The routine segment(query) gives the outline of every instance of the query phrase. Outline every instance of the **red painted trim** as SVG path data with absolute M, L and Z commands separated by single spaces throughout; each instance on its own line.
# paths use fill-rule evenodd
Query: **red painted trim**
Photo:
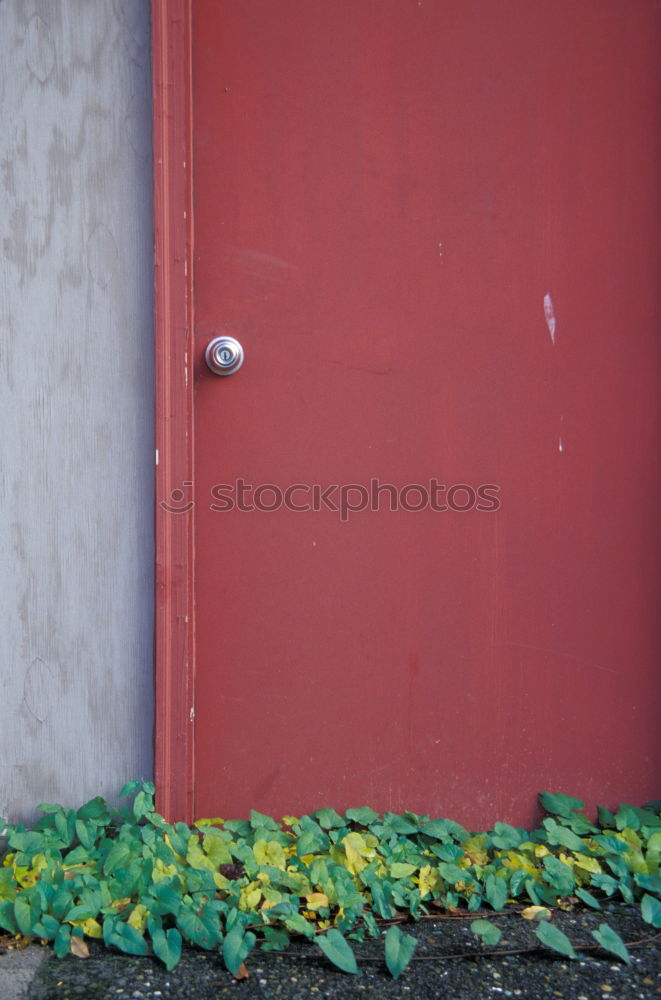
M 191 0 L 152 0 L 152 61 L 153 71 L 156 374 L 156 624 L 155 647 L 156 671 L 155 767 L 157 807 L 170 821 L 193 819 L 193 696 L 194 688 L 193 511 L 173 513 L 162 507 L 183 508 L 192 498 L 193 468 L 192 288 L 191 51 Z M 184 500 L 173 501 L 172 492 L 182 489 Z

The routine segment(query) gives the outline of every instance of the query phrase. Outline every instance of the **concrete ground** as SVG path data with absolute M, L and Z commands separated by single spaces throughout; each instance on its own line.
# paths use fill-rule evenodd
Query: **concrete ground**
M 10 950 L 4 953 L 0 953 L 0 1000 L 27 1000 L 30 987 L 40 967 L 49 957 L 51 953 L 49 949 L 37 945 L 33 945 L 23 950 Z

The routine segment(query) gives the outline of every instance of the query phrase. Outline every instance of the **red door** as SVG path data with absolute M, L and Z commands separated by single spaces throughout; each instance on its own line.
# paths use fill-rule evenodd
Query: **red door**
M 182 0 L 156 5 L 157 138 L 170 173 L 157 161 L 157 210 L 161 212 L 160 324 L 171 341 L 162 367 L 160 487 L 159 782 L 165 809 L 202 815 L 284 814 L 359 804 L 451 816 L 469 825 L 532 820 L 538 790 L 563 791 L 610 804 L 652 797 L 658 744 L 654 570 L 657 545 L 654 378 L 655 340 L 654 4 L 648 0 L 463 0 Z M 205 362 L 205 348 L 218 335 L 231 335 L 244 346 L 245 364 L 229 378 L 212 373 Z M 179 328 L 167 313 L 167 301 L 179 310 Z

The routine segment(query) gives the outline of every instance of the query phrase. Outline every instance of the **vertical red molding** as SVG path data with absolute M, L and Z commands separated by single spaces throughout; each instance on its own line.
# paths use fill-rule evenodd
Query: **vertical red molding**
M 152 41 L 154 173 L 156 397 L 156 619 L 155 774 L 157 807 L 170 821 L 193 819 L 194 705 L 193 478 L 192 164 L 191 0 L 152 0 Z

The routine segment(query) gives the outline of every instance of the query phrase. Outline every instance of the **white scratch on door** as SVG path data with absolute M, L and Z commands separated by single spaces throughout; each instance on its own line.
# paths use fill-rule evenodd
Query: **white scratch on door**
M 558 450 L 561 454 L 564 450 L 562 438 L 560 436 L 558 446 Z
M 546 293 L 543 300 L 544 314 L 547 326 L 548 327 L 552 342 L 555 346 L 556 340 L 556 322 L 553 304 L 550 294 Z

